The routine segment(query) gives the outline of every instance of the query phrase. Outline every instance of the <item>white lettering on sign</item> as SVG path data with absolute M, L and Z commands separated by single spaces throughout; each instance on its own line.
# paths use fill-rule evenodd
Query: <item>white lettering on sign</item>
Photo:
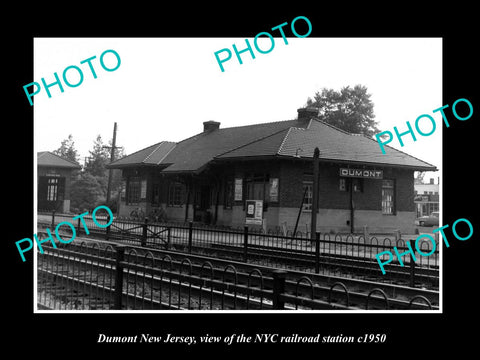
M 356 169 L 347 168 L 340 168 L 340 176 L 349 177 L 371 178 L 376 179 L 382 179 L 383 177 L 383 171 L 381 170 Z

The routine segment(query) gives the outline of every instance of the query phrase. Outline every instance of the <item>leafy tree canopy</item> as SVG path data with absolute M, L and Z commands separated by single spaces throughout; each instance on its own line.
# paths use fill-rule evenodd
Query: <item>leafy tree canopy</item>
M 352 88 L 349 86 L 344 87 L 339 91 L 332 89 L 323 88 L 321 91 L 317 91 L 313 97 L 307 99 L 306 106 L 319 108 L 318 118 L 323 121 L 345 131 L 352 133 L 362 134 L 368 137 L 372 137 L 380 131 L 377 127 L 377 123 L 375 120 L 374 109 L 374 105 L 370 98 L 371 96 L 365 86 L 360 85 L 356 85 Z
M 53 153 L 78 164 L 79 164 L 79 155 L 76 149 L 75 148 L 73 138 L 71 134 L 70 134 L 67 139 L 63 140 L 59 148 L 53 151 Z
M 76 212 L 82 212 L 93 209 L 99 205 L 105 205 L 109 172 L 106 166 L 110 161 L 111 145 L 111 140 L 107 147 L 99 134 L 96 138 L 93 142 L 93 147 L 89 152 L 90 156 L 86 158 L 82 171 L 76 171 L 72 173 L 71 194 L 71 211 Z M 112 169 L 111 200 L 107 205 L 112 211 L 116 211 L 118 194 L 121 192 L 122 182 L 121 170 Z M 78 163 L 79 156 L 77 151 L 74 146 L 72 135 L 69 135 L 68 139 L 63 140 L 60 147 L 53 152 L 63 157 Z M 124 149 L 121 147 L 116 147 L 115 152 L 115 160 L 124 156 Z

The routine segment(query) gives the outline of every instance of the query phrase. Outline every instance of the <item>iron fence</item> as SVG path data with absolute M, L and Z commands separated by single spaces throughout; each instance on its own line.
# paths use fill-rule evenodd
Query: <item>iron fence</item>
M 175 253 L 162 250 L 154 250 L 131 246 L 92 242 L 73 243 L 67 244 L 58 244 L 57 248 L 45 245 L 43 253 L 38 252 L 37 283 L 37 301 L 39 309 L 74 310 L 231 310 L 259 310 L 312 309 L 335 310 L 382 309 L 438 309 L 435 303 L 438 293 L 430 299 L 418 294 L 405 299 L 391 298 L 383 288 L 375 288 L 363 293 L 353 290 L 341 282 L 325 285 L 318 284 L 305 275 L 293 275 L 283 270 L 262 268 L 248 265 L 218 264 L 198 256 Z M 399 292 L 395 288 L 392 293 Z
M 410 286 L 414 286 L 418 283 L 426 283 L 434 287 L 438 286 L 439 252 L 439 240 L 435 239 L 435 249 L 430 256 L 420 256 L 417 251 L 416 261 L 411 261 L 411 255 L 402 256 L 402 264 L 396 259 L 386 266 L 386 275 L 382 274 L 375 255 L 387 251 L 393 252 L 395 246 L 400 254 L 409 251 L 406 241 L 411 241 L 411 247 L 415 249 L 414 239 L 409 239 L 371 236 L 367 235 L 317 233 L 315 242 L 301 233 L 294 236 L 287 236 L 274 231 L 265 232 L 248 228 L 228 229 L 195 224 L 150 223 L 147 218 L 142 221 L 114 219 L 111 225 L 104 229 L 96 227 L 90 215 L 73 220 L 73 216 L 61 215 L 53 215 L 50 224 L 52 228 L 61 221 L 69 221 L 75 224 L 77 233 L 85 233 L 85 229 L 108 240 L 131 245 L 140 245 L 144 247 L 183 251 L 189 253 L 202 253 L 235 260 L 269 266 L 300 269 L 317 273 L 342 274 L 346 276 L 360 276 L 364 278 L 376 278 L 382 281 L 394 281 L 398 279 L 408 281 Z M 421 252 L 425 254 L 430 253 L 434 245 L 430 242 L 423 240 L 418 245 Z

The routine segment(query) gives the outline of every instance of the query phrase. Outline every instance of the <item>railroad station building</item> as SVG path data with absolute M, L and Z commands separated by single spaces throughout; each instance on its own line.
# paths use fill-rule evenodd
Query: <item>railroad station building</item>
M 119 216 L 129 216 L 133 210 L 139 209 L 150 219 L 158 217 L 171 221 L 190 221 L 237 227 L 245 224 L 250 212 L 251 200 L 256 200 L 255 218 L 261 218 L 261 226 L 268 228 L 293 229 L 298 218 L 298 230 L 304 231 L 310 228 L 313 187 L 313 155 L 315 147 L 320 148 L 317 232 L 362 232 L 365 225 L 371 233 L 391 232 L 395 230 L 413 234 L 416 211 L 414 200 L 414 171 L 435 171 L 437 167 L 388 146 L 386 154 L 382 154 L 377 142 L 364 136 L 343 131 L 316 118 L 317 109 L 298 109 L 298 119 L 226 128 L 221 128 L 218 121 L 203 122 L 203 131 L 178 143 L 162 141 L 111 163 L 108 167 L 122 169 L 124 186 L 119 205 Z
M 54 210 L 58 212 L 70 212 L 70 189 L 71 175 L 73 170 L 79 170 L 81 166 L 69 160 L 63 158 L 51 152 L 44 151 L 37 153 L 37 207 L 40 211 L 45 210 L 50 211 Z

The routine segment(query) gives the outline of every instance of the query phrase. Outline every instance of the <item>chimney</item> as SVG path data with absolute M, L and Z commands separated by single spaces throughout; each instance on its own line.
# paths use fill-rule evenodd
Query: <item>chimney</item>
M 220 125 L 220 122 L 212 121 L 214 120 L 211 120 L 203 122 L 204 128 L 203 132 L 210 132 L 216 130 L 218 130 Z
M 315 107 L 307 107 L 305 108 L 301 108 L 297 109 L 298 115 L 298 120 L 301 121 L 307 121 L 311 119 L 313 117 L 317 117 L 319 112 L 319 109 Z

